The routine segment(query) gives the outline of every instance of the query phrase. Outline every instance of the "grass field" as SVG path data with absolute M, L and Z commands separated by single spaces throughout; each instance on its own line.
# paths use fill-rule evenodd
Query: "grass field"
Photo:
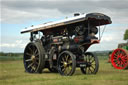
M 128 85 L 128 70 L 118 70 L 113 68 L 110 63 L 107 63 L 107 60 L 103 59 L 101 59 L 99 60 L 100 64 L 99 72 L 95 75 L 86 75 L 82 74 L 80 70 L 78 68 L 76 71 L 74 75 L 72 76 L 60 76 L 60 74 L 56 73 L 51 73 L 46 69 L 44 69 L 44 72 L 40 74 L 33 74 L 25 73 L 22 60 L 20 59 L 18 60 L 11 60 L 5 61 L 5 60 L 0 61 L 0 85 Z

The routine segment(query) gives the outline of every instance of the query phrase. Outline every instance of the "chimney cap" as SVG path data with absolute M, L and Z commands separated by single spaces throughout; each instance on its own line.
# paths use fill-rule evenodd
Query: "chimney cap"
M 74 16 L 79 16 L 81 14 L 79 13 L 74 13 Z

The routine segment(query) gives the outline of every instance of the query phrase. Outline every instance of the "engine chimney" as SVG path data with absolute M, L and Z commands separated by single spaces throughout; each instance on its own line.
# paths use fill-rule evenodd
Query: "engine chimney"
M 79 13 L 75 13 L 74 16 L 79 16 L 81 14 Z

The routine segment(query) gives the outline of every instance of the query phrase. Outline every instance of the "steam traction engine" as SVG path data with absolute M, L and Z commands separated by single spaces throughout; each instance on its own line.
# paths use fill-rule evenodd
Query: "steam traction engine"
M 83 74 L 95 74 L 98 72 L 99 64 L 98 59 L 94 54 L 90 52 L 86 52 L 89 47 L 93 44 L 96 44 L 100 42 L 100 38 L 99 38 L 95 36 L 98 32 L 98 28 L 97 27 L 102 25 L 111 24 L 111 19 L 107 16 L 103 14 L 99 13 L 88 13 L 90 14 L 86 14 L 78 15 L 80 14 L 75 14 L 76 16 L 66 19 L 54 22 L 47 23 L 35 26 L 30 27 L 26 29 L 24 29 L 20 32 L 23 33 L 30 32 L 30 43 L 28 43 L 24 51 L 24 55 L 23 62 L 24 60 L 24 65 L 26 72 L 33 73 L 41 73 L 44 68 L 48 68 L 51 72 L 59 72 L 61 75 L 68 76 L 72 75 L 75 71 L 76 67 L 80 67 L 81 70 Z M 38 39 L 37 36 L 37 35 L 39 35 Z M 42 32 L 42 36 L 41 34 Z

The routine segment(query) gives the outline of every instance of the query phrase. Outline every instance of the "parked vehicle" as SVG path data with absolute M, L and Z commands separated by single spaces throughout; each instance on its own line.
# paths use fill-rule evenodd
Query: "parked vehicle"
M 98 72 L 99 64 L 97 56 L 90 52 L 87 52 L 87 50 L 92 44 L 96 44 L 100 43 L 100 27 L 99 30 L 99 37 L 96 37 L 97 32 L 98 34 L 98 28 L 96 27 L 99 27 L 103 25 L 111 24 L 112 23 L 110 17 L 101 13 L 90 13 L 88 14 L 83 14 L 81 15 L 77 14 L 76 13 L 74 17 L 65 19 L 63 20 L 52 22 L 30 27 L 21 31 L 21 33 L 30 33 L 30 42 L 26 47 L 24 51 L 24 55 L 23 62 L 24 60 L 24 65 L 26 72 L 33 73 L 41 73 L 44 68 L 48 68 L 51 72 L 59 72 L 61 75 L 68 76 L 72 75 L 75 71 L 76 67 L 79 67 L 81 70 L 83 74 L 95 74 Z M 39 36 L 37 39 L 37 35 Z M 41 34 L 42 32 L 42 36 Z

